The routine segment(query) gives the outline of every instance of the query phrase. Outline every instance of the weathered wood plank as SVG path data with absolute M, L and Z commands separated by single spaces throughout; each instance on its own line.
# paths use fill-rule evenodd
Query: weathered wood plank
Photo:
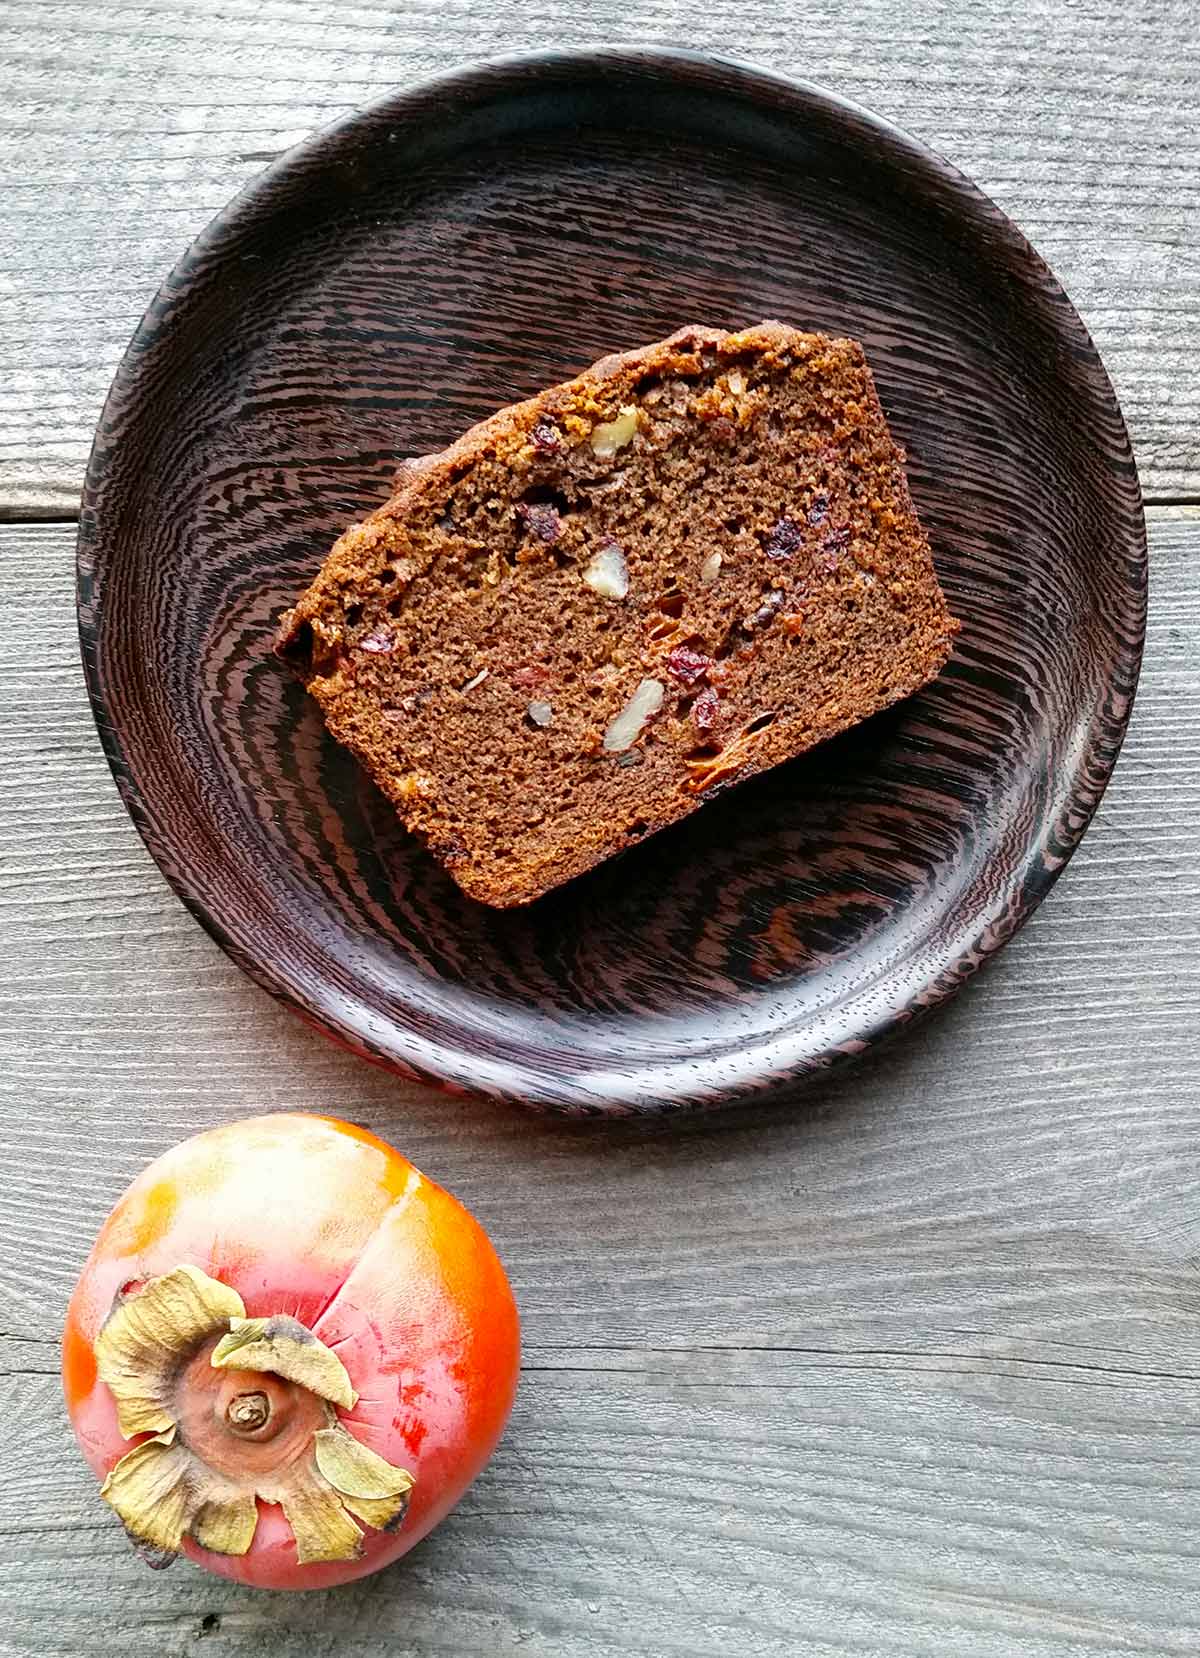
M 0 1493 L 0 1653 L 28 1655 L 232 1653 L 490 1658 L 511 1648 L 551 1658 L 971 1654 L 971 1658 L 1158 1658 L 1200 1651 L 1194 1427 L 1200 1408 L 1200 873 L 1200 512 L 1152 514 L 1153 608 L 1146 672 L 1125 755 L 1081 853 L 1029 928 L 949 1009 L 801 1103 L 676 1126 L 617 1124 L 583 1131 L 413 1089 L 351 1059 L 272 1005 L 205 938 L 165 887 L 124 814 L 98 749 L 75 657 L 69 526 L 0 528 L 0 614 L 5 618 L 0 742 L 0 1388 L 12 1449 Z M 371 1124 L 469 1202 L 493 1232 L 521 1301 L 526 1339 L 523 1391 L 500 1455 L 455 1516 L 405 1564 L 364 1585 L 291 1605 L 221 1584 L 183 1565 L 156 1577 L 133 1560 L 71 1448 L 54 1376 L 61 1309 L 95 1228 L 125 1180 L 168 1143 L 228 1115 L 281 1107 L 329 1110 Z
M 598 44 L 621 38 L 717 51 L 825 82 L 904 124 L 970 172 L 1022 225 L 1059 273 L 1093 331 L 1122 398 L 1148 493 L 1163 499 L 1200 493 L 1200 239 L 1196 232 L 1200 169 L 1193 119 L 1200 91 L 1200 41 L 1192 0 L 1093 0 L 1085 7 L 1030 0 L 1016 22 L 1009 0 L 872 0 L 848 8 L 832 0 L 781 6 L 774 0 L 713 0 L 700 10 L 682 0 L 647 0 L 640 6 L 554 3 L 524 10 L 484 0 L 413 0 L 399 12 L 383 0 L 336 6 L 300 0 L 166 0 L 159 6 L 6 0 L 0 66 L 0 339 L 0 511 L 11 517 L 73 511 L 94 423 L 117 360 L 148 299 L 187 242 L 264 162 L 315 127 L 421 75 L 504 50 Z
M 194 1651 L 336 1658 L 346 1650 L 379 1657 L 490 1658 L 513 1649 L 543 1658 L 778 1658 L 970 1654 L 972 1658 L 1194 1654 L 1200 1635 L 1195 1585 L 1196 1494 L 1191 1453 L 1200 1383 L 1052 1361 L 1016 1380 L 999 1365 L 878 1359 L 869 1367 L 832 1357 L 818 1367 L 787 1355 L 587 1353 L 531 1352 L 510 1431 L 495 1461 L 448 1523 L 405 1562 L 363 1586 L 286 1601 L 223 1584 L 182 1563 L 155 1577 L 136 1560 L 73 1464 L 51 1379 L 29 1378 L 9 1401 L 38 1428 L 11 1473 L 39 1505 L 35 1535 L 8 1543 L 0 1595 L 3 1651 L 69 1658 L 155 1658 Z

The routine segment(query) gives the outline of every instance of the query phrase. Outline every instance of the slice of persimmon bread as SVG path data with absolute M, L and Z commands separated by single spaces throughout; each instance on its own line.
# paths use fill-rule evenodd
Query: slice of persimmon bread
M 313 583 L 283 620 L 277 650 L 319 703 L 326 722 L 469 895 L 495 907 L 527 902 L 697 808 L 719 790 L 788 759 L 919 689 L 944 667 L 955 631 L 861 345 L 766 322 L 735 334 L 689 326 L 661 342 L 603 359 L 577 378 L 493 415 L 439 454 L 401 465 L 392 500 L 340 537 Z

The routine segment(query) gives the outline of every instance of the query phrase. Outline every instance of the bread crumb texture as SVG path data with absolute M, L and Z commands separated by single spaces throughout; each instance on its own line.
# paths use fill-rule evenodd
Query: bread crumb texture
M 916 691 L 944 667 L 955 631 L 860 344 L 765 323 L 734 333 L 688 326 L 664 341 L 602 360 L 576 379 L 492 416 L 438 455 L 400 466 L 393 499 L 338 540 L 316 579 L 284 619 L 277 650 L 320 704 L 326 722 L 469 895 L 495 907 L 523 904 L 696 809 L 720 790 L 784 761 Z

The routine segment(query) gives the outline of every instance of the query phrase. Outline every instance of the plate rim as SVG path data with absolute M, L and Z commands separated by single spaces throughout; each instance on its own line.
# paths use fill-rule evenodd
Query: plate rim
M 539 1109 L 583 1116 L 667 1114 L 775 1096 L 864 1051 L 946 1001 L 1014 936 L 1051 890 L 1085 834 L 1117 763 L 1134 702 L 1144 646 L 1148 590 L 1148 554 L 1143 501 L 1132 445 L 1115 390 L 1091 336 L 1058 278 L 1017 225 L 977 184 L 936 150 L 877 111 L 817 83 L 725 55 L 666 46 L 612 45 L 503 53 L 419 78 L 309 132 L 246 182 L 186 247 L 152 297 L 128 342 L 100 413 L 85 473 L 76 544 L 76 610 L 84 677 L 99 739 L 124 805 L 160 872 L 187 909 L 236 965 L 270 995 L 343 1047 L 390 1071 L 456 1093 L 519 1101 Z M 855 126 L 880 142 L 883 159 L 916 175 L 920 190 L 950 192 L 954 211 L 995 241 L 992 259 L 1013 268 L 1025 299 L 1053 307 L 1056 333 L 1071 347 L 1072 370 L 1089 384 L 1094 403 L 1109 416 L 1103 467 L 1111 487 L 1125 486 L 1129 520 L 1116 535 L 1124 544 L 1124 607 L 1117 619 L 1107 699 L 1093 713 L 1056 813 L 1016 866 L 996 913 L 978 911 L 969 936 L 932 966 L 918 991 L 894 975 L 870 1016 L 859 1016 L 847 1038 L 806 1046 L 795 1027 L 748 1044 L 762 1061 L 736 1080 L 698 1079 L 693 1090 L 654 1086 L 616 1068 L 604 1071 L 605 1100 L 591 1096 L 586 1068 L 564 1079 L 506 1060 L 503 1086 L 483 1075 L 478 1054 L 454 1044 L 451 1019 L 440 1042 L 421 1037 L 422 1061 L 367 1033 L 379 1029 L 380 1013 L 360 1003 L 358 1025 L 347 1015 L 345 997 L 321 999 L 318 980 L 303 986 L 276 968 L 272 955 L 251 956 L 189 879 L 134 778 L 103 684 L 104 554 L 98 520 L 113 444 L 139 406 L 143 360 L 206 268 L 255 220 L 290 174 L 321 162 L 331 146 L 357 131 L 435 99 L 475 93 L 494 83 L 506 97 L 518 93 L 520 81 L 560 73 L 586 79 L 627 70 L 689 82 L 716 71 L 726 79 L 708 87 L 715 94 L 770 92 L 779 111 L 795 122 L 816 111 L 835 124 Z M 677 1071 L 684 1062 L 674 1053 L 656 1064 L 655 1072 Z M 403 1034 L 402 1009 L 388 1017 L 389 1029 Z M 1058 827 L 1053 858 L 1047 855 L 1048 830 Z

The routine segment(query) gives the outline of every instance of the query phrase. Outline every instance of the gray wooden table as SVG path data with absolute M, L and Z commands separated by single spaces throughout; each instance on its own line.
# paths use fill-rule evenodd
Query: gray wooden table
M 852 1655 L 1072 1658 L 1200 1653 L 1200 118 L 1200 23 L 1192 0 L 731 0 L 544 0 L 518 9 L 495 0 L 107 0 L 107 4 L 1 0 L 0 27 L 0 1285 L 0 1653 L 157 1657 L 194 1650 L 302 1658 L 353 1651 L 392 1658 Z M 891 115 L 968 170 L 1025 228 L 1067 285 L 1103 351 L 1130 422 L 1150 509 L 1153 590 L 1147 666 L 1124 758 L 1082 851 L 1033 923 L 951 1008 L 802 1104 L 672 1128 L 570 1129 L 397 1084 L 312 1035 L 247 982 L 192 923 L 157 873 L 120 806 L 94 734 L 77 661 L 72 600 L 73 521 L 90 433 L 116 361 L 151 291 L 196 231 L 266 160 L 315 126 L 426 73 L 500 50 L 620 39 L 708 47 L 823 81 Z M 368 1123 L 469 1203 L 494 1233 L 522 1306 L 526 1339 L 521 1394 L 501 1452 L 454 1516 L 402 1565 L 351 1590 L 291 1599 L 236 1589 L 183 1564 L 154 1576 L 137 1563 L 74 1453 L 57 1389 L 57 1335 L 66 1297 L 99 1220 L 138 1167 L 176 1139 L 226 1117 L 280 1106 L 326 1110 Z

